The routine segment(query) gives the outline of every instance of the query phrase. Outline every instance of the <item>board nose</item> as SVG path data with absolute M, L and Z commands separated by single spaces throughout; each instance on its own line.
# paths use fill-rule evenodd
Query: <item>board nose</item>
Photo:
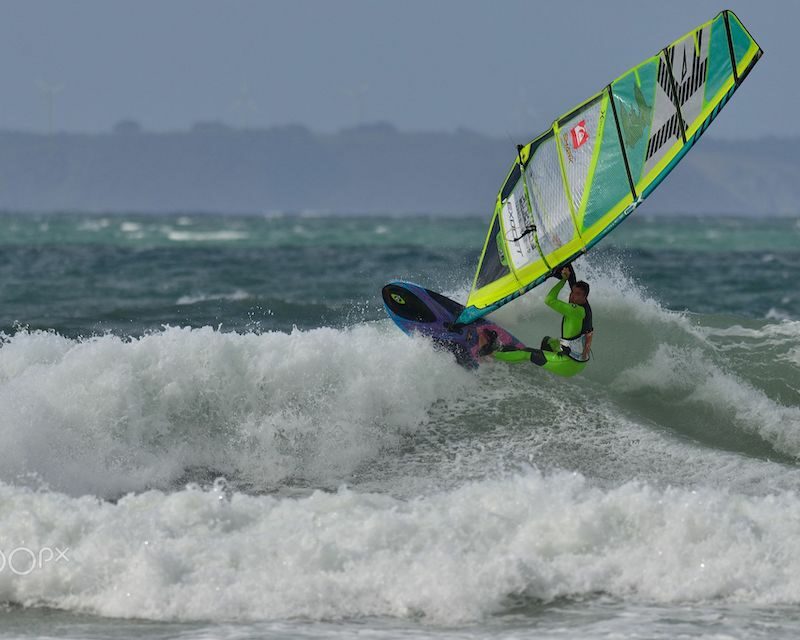
M 409 290 L 397 284 L 388 284 L 382 288 L 382 298 L 387 308 L 394 314 L 404 319 L 416 322 L 428 323 L 436 321 L 436 316 L 418 296 Z

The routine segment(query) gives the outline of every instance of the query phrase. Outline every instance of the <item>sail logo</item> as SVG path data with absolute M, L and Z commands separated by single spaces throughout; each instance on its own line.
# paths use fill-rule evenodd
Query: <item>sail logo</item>
M 589 137 L 588 131 L 586 129 L 585 124 L 585 120 L 582 120 L 573 127 L 570 131 L 573 148 L 577 150 L 581 146 L 588 141 Z

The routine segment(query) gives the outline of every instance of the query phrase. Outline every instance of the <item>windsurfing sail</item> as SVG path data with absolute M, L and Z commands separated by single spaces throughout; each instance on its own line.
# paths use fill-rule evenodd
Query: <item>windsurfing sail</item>
M 761 49 L 734 13 L 727 9 L 613 81 L 601 91 L 556 120 L 551 128 L 524 146 L 519 146 L 517 157 L 497 197 L 488 232 L 467 304 L 456 322 L 465 324 L 482 317 L 542 283 L 552 271 L 589 250 L 631 213 L 652 192 L 705 131 L 762 55 Z

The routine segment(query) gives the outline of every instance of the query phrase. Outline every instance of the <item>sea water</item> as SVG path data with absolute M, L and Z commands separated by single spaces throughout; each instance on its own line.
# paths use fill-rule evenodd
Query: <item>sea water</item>
M 424 338 L 404 336 L 384 315 L 379 291 L 389 279 L 405 278 L 464 301 L 487 229 L 481 218 L 266 216 L 5 215 L 0 224 L 0 637 L 133 638 L 519 638 L 795 638 L 800 632 L 800 229 L 797 219 L 654 218 L 637 213 L 575 267 L 590 284 L 595 326 L 593 360 L 580 377 L 557 379 L 534 366 L 491 363 L 469 373 Z M 531 345 L 558 331 L 559 318 L 542 303 L 548 284 L 497 311 L 494 319 Z

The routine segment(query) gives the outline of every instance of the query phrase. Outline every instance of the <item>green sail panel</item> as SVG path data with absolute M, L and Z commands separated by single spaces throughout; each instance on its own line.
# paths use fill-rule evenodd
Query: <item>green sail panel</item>
M 755 43 L 745 28 L 736 16 L 732 12 L 728 12 L 729 21 L 733 50 L 737 65 L 742 63 L 745 59 L 747 54 Z
M 608 212 L 625 199 L 629 204 L 633 198 L 627 174 L 619 132 L 614 121 L 613 110 L 607 107 L 601 122 L 602 126 L 598 134 L 600 138 L 600 146 L 591 176 L 591 183 L 585 208 L 579 215 L 582 234 L 591 237 L 591 230 Z
M 627 217 L 664 179 L 707 128 L 763 53 L 739 20 L 731 11 L 724 11 L 611 82 L 603 91 L 556 119 L 550 129 L 520 149 L 496 200 L 490 227 L 467 304 L 457 322 L 469 323 L 496 309 L 542 283 L 552 271 L 590 249 Z
M 613 82 L 611 86 L 616 106 L 616 110 L 628 163 L 634 184 L 638 184 L 644 176 L 645 161 L 650 141 L 658 67 L 658 58 L 653 58 L 632 70 Z
M 724 15 L 720 14 L 709 24 L 709 46 L 706 66 L 707 72 L 707 77 L 704 89 L 704 109 L 712 104 L 720 92 L 724 90 L 725 86 L 730 80 L 733 74 Z

